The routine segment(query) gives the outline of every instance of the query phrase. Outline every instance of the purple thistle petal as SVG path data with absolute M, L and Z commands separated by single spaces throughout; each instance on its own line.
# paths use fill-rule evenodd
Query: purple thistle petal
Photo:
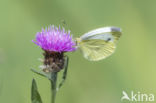
M 70 31 L 66 32 L 64 28 L 61 31 L 60 25 L 59 28 L 52 26 L 47 27 L 49 28 L 43 29 L 42 27 L 42 31 L 37 33 L 36 36 L 36 41 L 33 40 L 32 42 L 39 46 L 43 49 L 47 51 L 63 52 L 68 52 L 77 50 L 76 49 L 76 44 L 73 40 L 71 34 L 70 36 Z

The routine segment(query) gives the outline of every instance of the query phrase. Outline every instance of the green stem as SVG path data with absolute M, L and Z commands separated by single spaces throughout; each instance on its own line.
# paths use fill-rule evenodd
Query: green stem
M 51 81 L 50 79 L 51 85 L 51 94 L 52 92 L 51 97 L 51 103 L 55 103 L 55 101 L 57 90 L 56 91 L 57 87 L 57 72 L 52 72 L 51 75 Z

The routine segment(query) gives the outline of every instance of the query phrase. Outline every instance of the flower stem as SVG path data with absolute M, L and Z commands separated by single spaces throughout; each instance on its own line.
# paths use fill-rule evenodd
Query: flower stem
M 57 72 L 52 72 L 51 75 L 51 81 L 50 79 L 51 85 L 51 94 L 52 92 L 51 97 L 51 103 L 55 103 L 55 101 L 57 90 L 56 91 L 57 87 L 56 89 L 57 85 Z

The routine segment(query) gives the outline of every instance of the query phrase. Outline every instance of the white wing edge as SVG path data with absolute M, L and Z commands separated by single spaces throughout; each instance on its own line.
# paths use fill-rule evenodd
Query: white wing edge
M 115 27 L 114 26 L 110 27 L 104 27 L 93 30 L 90 31 L 86 33 L 80 37 L 82 40 L 89 37 L 90 36 L 92 36 L 98 34 L 109 32 L 121 32 L 121 29 L 119 27 Z

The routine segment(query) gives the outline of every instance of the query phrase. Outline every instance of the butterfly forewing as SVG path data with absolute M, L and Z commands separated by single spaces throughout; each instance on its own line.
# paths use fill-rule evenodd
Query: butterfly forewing
M 91 31 L 87 33 L 86 33 L 80 37 L 82 40 L 98 39 L 106 40 L 109 39 L 114 39 L 114 41 L 117 41 L 121 35 L 121 31 L 120 28 L 114 27 L 102 27 L 104 28 L 99 28 Z

